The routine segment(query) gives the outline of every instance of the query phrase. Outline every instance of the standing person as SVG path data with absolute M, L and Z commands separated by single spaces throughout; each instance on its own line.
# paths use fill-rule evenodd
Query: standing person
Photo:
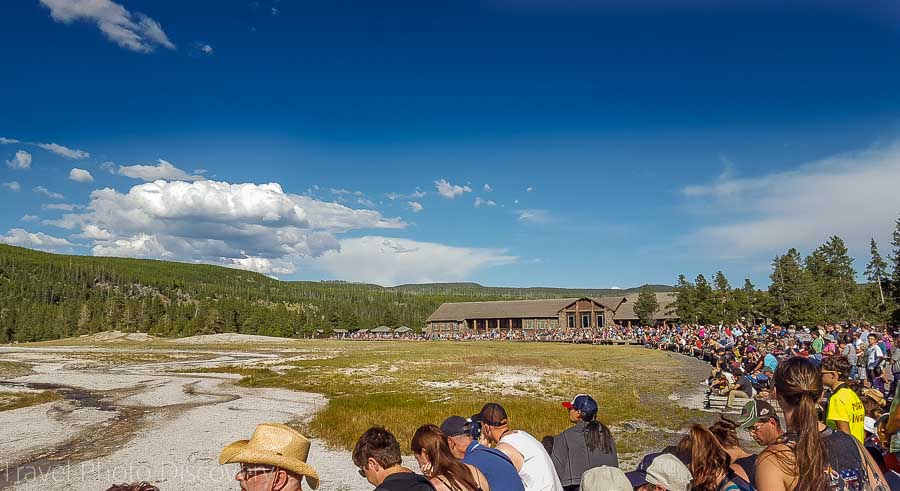
M 873 490 L 885 485 L 884 477 L 855 438 L 845 433 L 833 431 L 817 420 L 816 403 L 822 396 L 823 387 L 821 374 L 813 361 L 801 358 L 791 358 L 780 365 L 775 375 L 776 397 L 785 414 L 787 432 L 762 452 L 757 460 L 756 482 L 762 491 L 819 491 L 833 489 L 859 489 L 858 485 L 869 485 Z
M 526 491 L 563 491 L 552 460 L 541 443 L 531 435 L 521 430 L 511 430 L 509 423 L 509 419 L 505 409 L 498 403 L 487 403 L 479 413 L 471 418 L 483 424 L 482 434 L 488 442 L 496 444 L 496 448 L 508 456 L 517 470 L 522 481 Z
M 731 464 L 730 468 L 734 475 L 755 488 L 755 472 L 757 455 L 749 453 L 741 447 L 737 432 L 739 424 L 723 417 L 718 421 L 708 428 L 716 438 L 731 458 Z
M 596 419 L 598 408 L 596 401 L 588 395 L 579 394 L 570 402 L 561 403 L 568 411 L 569 422 L 575 424 L 554 438 L 551 457 L 561 483 L 566 491 L 578 491 L 581 477 L 588 469 L 599 466 L 619 467 L 615 443 L 609 430 L 602 422 Z
M 688 467 L 693 477 L 692 484 L 693 491 L 738 491 L 742 489 L 730 478 L 731 472 L 731 458 L 710 430 L 697 423 L 690 427 L 689 434 L 682 439 L 678 446 L 679 454 L 690 455 L 690 461 Z
M 441 429 L 447 437 L 448 446 L 452 454 L 466 464 L 474 465 L 484 474 L 489 485 L 495 490 L 524 491 L 524 487 L 516 469 L 509 458 L 501 451 L 481 444 L 475 441 L 480 435 L 480 426 L 459 416 L 450 416 L 441 425 Z
M 480 470 L 474 466 L 462 462 L 452 454 L 449 448 L 446 435 L 436 426 L 428 424 L 420 427 L 415 432 L 411 442 L 411 448 L 418 463 L 423 473 L 430 481 L 437 491 L 490 491 L 490 487 L 485 477 Z
M 876 375 L 875 370 L 880 368 L 881 363 L 884 358 L 884 354 L 878 344 L 878 335 L 871 333 L 867 336 L 868 342 L 868 346 L 866 350 L 866 373 L 869 384 L 874 384 Z
M 428 479 L 403 466 L 401 456 L 399 443 L 391 432 L 382 427 L 375 426 L 363 433 L 357 442 L 352 453 L 352 461 L 359 469 L 360 476 L 365 478 L 371 484 L 376 486 L 375 491 L 434 491 L 434 487 Z
M 827 411 L 825 420 L 828 427 L 852 435 L 862 444 L 865 440 L 865 430 L 864 426 L 865 414 L 865 409 L 861 400 L 853 390 L 845 384 L 850 371 L 849 361 L 843 355 L 825 358 L 821 367 L 823 385 L 829 388 L 832 394 L 828 400 Z
M 756 443 L 764 447 L 773 443 L 783 435 L 784 431 L 775 409 L 766 401 L 754 399 L 745 404 L 738 421 L 740 428 L 745 429 L 751 434 Z
M 820 331 L 818 329 L 814 329 L 811 333 L 812 339 L 811 347 L 812 351 L 810 354 L 812 358 L 819 362 L 821 361 L 824 348 L 824 340 L 822 339 Z
M 900 336 L 897 336 L 894 341 L 891 356 L 891 362 L 890 369 L 893 376 L 888 395 L 889 398 L 893 398 L 900 379 Z
M 311 442 L 293 428 L 282 424 L 272 423 L 264 423 L 257 426 L 249 440 L 241 440 L 231 443 L 222 450 L 218 458 L 219 465 L 239 463 L 241 468 L 235 476 L 243 491 L 298 491 L 302 489 L 301 480 L 304 476 L 311 489 L 317 489 L 319 485 L 319 477 L 315 469 L 307 463 Z

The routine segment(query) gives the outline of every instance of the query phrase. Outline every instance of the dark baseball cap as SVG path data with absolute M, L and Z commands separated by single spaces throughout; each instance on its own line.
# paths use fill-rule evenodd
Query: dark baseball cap
M 591 396 L 584 394 L 579 394 L 570 402 L 563 402 L 562 406 L 568 409 L 575 409 L 581 412 L 585 416 L 591 416 L 595 415 L 598 409 L 598 406 L 596 402 Z
M 480 412 L 472 417 L 472 421 L 478 421 L 487 425 L 496 427 L 508 424 L 508 416 L 504 408 L 499 403 L 488 403 L 483 406 Z
M 440 426 L 441 431 L 447 436 L 456 436 L 466 434 L 468 429 L 469 421 L 462 417 L 461 416 L 453 415 L 443 421 Z
M 752 399 L 745 404 L 741 412 L 738 422 L 742 429 L 749 428 L 760 421 L 766 421 L 770 419 L 774 419 L 780 424 L 778 416 L 774 408 L 767 402 L 763 400 Z

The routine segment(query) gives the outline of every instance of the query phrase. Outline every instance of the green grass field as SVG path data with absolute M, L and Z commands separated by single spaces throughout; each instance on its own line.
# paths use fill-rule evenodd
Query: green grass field
M 349 449 L 363 431 L 374 425 L 383 425 L 395 433 L 406 451 L 413 432 L 422 423 L 438 424 L 449 415 L 471 416 L 486 402 L 500 402 L 508 409 L 512 426 L 526 430 L 538 438 L 559 433 L 568 426 L 567 413 L 559 404 L 579 393 L 589 393 L 600 403 L 599 418 L 608 425 L 618 426 L 627 421 L 636 421 L 649 430 L 632 433 L 618 431 L 615 435 L 621 453 L 634 452 L 648 448 L 648 442 L 661 447 L 673 439 L 672 433 L 690 422 L 709 420 L 710 414 L 680 407 L 667 398 L 671 393 L 694 388 L 707 372 L 703 365 L 681 356 L 629 346 L 603 346 L 494 342 L 455 343 L 451 342 L 353 342 L 307 341 L 301 346 L 330 354 L 331 358 L 297 361 L 278 370 L 245 368 L 228 370 L 245 376 L 241 383 L 252 387 L 279 387 L 324 394 L 330 402 L 307 426 L 307 432 L 335 447 Z

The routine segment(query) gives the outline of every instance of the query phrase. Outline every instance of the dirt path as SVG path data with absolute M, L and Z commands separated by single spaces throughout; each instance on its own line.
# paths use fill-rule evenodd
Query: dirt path
M 256 424 L 263 422 L 307 421 L 327 402 L 321 395 L 277 389 L 256 389 L 237 387 L 233 383 L 237 377 L 223 374 L 175 374 L 168 371 L 232 364 L 270 363 L 281 354 L 208 352 L 209 358 L 161 362 L 126 362 L 107 367 L 78 358 L 84 352 L 126 354 L 132 351 L 106 348 L 32 348 L 0 347 L 0 359 L 30 363 L 35 373 L 8 381 L 21 390 L 54 388 L 64 396 L 64 401 L 0 413 L 0 487 L 22 490 L 102 490 L 114 483 L 148 480 L 166 490 L 193 490 L 203 488 L 238 489 L 233 477 L 235 466 L 220 466 L 215 462 L 220 449 L 233 440 L 248 438 Z M 347 452 L 330 451 L 315 441 L 309 461 L 321 474 L 324 490 L 363 490 L 371 488 L 358 476 Z

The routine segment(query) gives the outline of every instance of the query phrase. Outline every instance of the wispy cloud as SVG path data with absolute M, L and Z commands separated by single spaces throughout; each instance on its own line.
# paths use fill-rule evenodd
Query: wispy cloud
M 418 213 L 424 210 L 424 208 L 422 204 L 418 202 L 412 201 L 411 201 L 407 203 L 409 207 L 414 213 Z
M 11 191 L 15 192 L 19 192 L 21 189 L 21 185 L 16 181 L 12 181 L 10 182 L 6 182 L 0 183 L 0 187 L 1 186 L 10 190 Z
M 555 220 L 547 210 L 539 209 L 527 209 L 525 210 L 521 210 L 517 212 L 519 221 L 527 223 L 543 225 L 551 223 Z
M 149 182 L 157 180 L 182 181 L 203 181 L 205 178 L 199 175 L 192 175 L 183 170 L 176 167 L 166 160 L 158 159 L 158 165 L 141 165 L 119 166 L 117 173 L 124 176 Z
M 171 42 L 159 23 L 153 19 L 141 13 L 132 13 L 121 5 L 110 0 L 39 0 L 43 5 L 50 9 L 51 16 L 55 21 L 68 24 L 77 21 L 83 21 L 95 24 L 106 37 L 120 46 L 131 51 L 146 53 L 152 52 L 156 47 L 161 46 L 168 49 L 175 49 L 175 45 Z
M 469 278 L 476 272 L 488 268 L 514 263 L 519 259 L 503 249 L 459 247 L 444 244 L 376 236 L 340 240 L 340 247 L 317 258 L 306 258 L 302 262 L 305 266 L 325 273 L 330 277 L 353 281 L 374 283 L 382 285 L 395 285 L 403 283 L 458 281 Z
M 15 139 L 0 137 L 0 144 L 18 144 L 35 146 L 51 152 L 66 158 L 78 160 L 88 158 L 91 154 L 81 149 L 74 149 L 55 143 L 29 142 L 22 141 Z
M 452 199 L 465 193 L 472 192 L 470 185 L 455 185 L 444 179 L 440 179 L 434 182 L 436 189 L 441 196 L 448 199 Z
M 831 235 L 837 234 L 843 237 L 851 248 L 867 247 L 869 237 L 886 239 L 900 210 L 900 195 L 897 191 L 897 184 L 900 180 L 900 144 L 836 156 L 805 164 L 793 170 L 745 178 L 732 178 L 733 170 L 724 173 L 712 183 L 687 186 L 681 190 L 685 197 L 713 213 L 712 217 L 717 223 L 704 226 L 685 237 L 685 241 L 709 245 L 725 256 L 744 257 L 760 254 L 770 255 L 782 252 L 790 247 L 810 247 L 823 242 Z
M 496 206 L 496 203 L 492 200 L 487 200 L 483 199 L 480 197 L 476 197 L 474 201 L 474 206 L 476 207 L 487 206 Z
M 74 149 L 55 143 L 34 143 L 39 147 L 63 157 L 71 159 L 84 159 L 90 156 L 88 152 L 78 149 Z
M 486 192 L 492 192 L 493 190 L 492 186 L 489 184 L 485 183 L 483 186 L 483 191 Z
M 46 197 L 52 199 L 64 199 L 64 195 L 56 192 L 52 192 L 43 186 L 37 186 L 32 188 L 32 191 L 38 194 Z

